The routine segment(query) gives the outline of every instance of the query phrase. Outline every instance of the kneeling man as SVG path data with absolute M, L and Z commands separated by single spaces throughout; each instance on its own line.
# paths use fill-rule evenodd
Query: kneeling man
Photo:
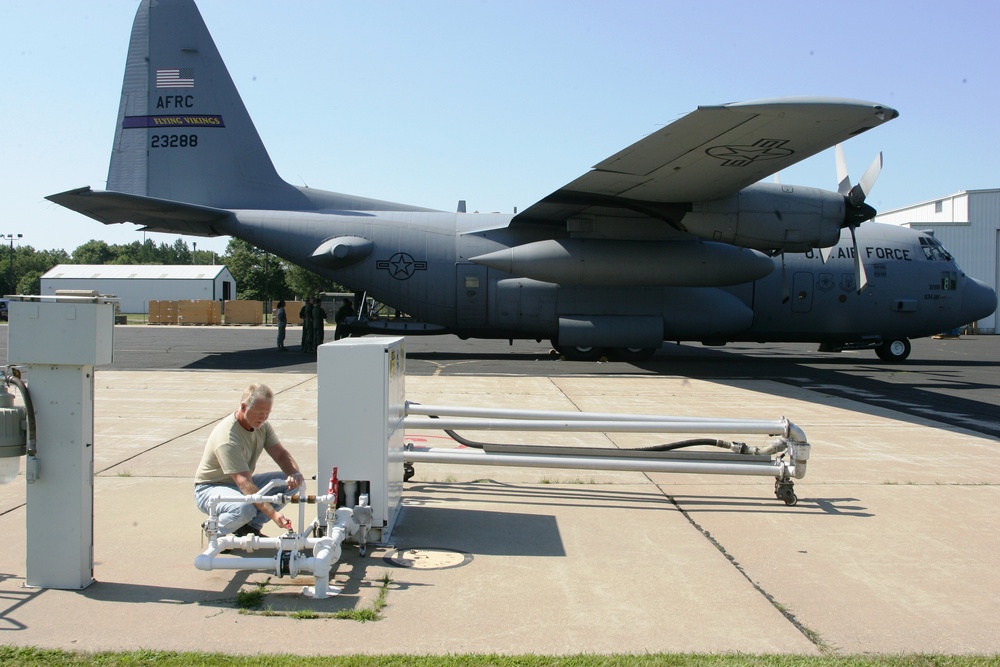
M 195 500 L 199 509 L 207 515 L 210 498 L 253 494 L 272 480 L 283 480 L 283 484 L 273 487 L 273 493 L 296 488 L 303 482 L 303 477 L 293 457 L 280 443 L 271 425 L 267 422 L 273 403 L 273 392 L 264 384 L 250 384 L 243 393 L 239 409 L 222 420 L 213 430 L 208 439 L 195 479 Z M 241 536 L 252 534 L 263 536 L 261 529 L 269 519 L 283 529 L 291 527 L 291 523 L 280 511 L 283 506 L 270 504 L 228 503 L 223 501 L 216 504 L 219 510 L 219 533 Z M 254 474 L 261 452 L 265 452 L 279 465 L 280 471 Z

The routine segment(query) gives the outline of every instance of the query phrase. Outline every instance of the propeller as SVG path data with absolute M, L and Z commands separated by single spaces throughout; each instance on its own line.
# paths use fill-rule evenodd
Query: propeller
M 836 163 L 838 183 L 838 193 L 845 198 L 845 215 L 842 227 L 849 228 L 852 239 L 857 291 L 861 293 L 867 285 L 867 276 L 858 247 L 855 229 L 858 225 L 876 216 L 876 210 L 865 202 L 865 201 L 880 173 L 883 163 L 883 157 L 881 151 L 875 158 L 856 185 L 852 188 L 842 145 L 836 144 Z M 821 257 L 825 263 L 832 253 L 832 248 L 821 248 Z

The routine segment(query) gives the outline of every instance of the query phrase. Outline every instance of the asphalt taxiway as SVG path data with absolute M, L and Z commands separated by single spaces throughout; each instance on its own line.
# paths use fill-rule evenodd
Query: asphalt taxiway
M 972 336 L 949 340 L 915 339 L 910 359 L 900 365 L 881 362 L 872 351 L 816 352 L 816 344 L 733 344 L 720 348 L 708 348 L 696 343 L 665 344 L 649 362 L 576 362 L 560 360 L 546 342 L 525 341 L 461 340 L 451 335 L 407 338 L 408 375 L 546 376 L 573 375 L 670 375 L 704 379 L 747 379 L 768 380 L 875 405 L 1000 437 L 1000 336 Z M 116 326 L 114 363 L 106 368 L 117 370 L 166 370 L 294 372 L 314 373 L 315 358 L 297 351 L 301 328 L 289 327 L 287 352 L 276 351 L 274 327 Z M 0 362 L 6 363 L 6 327 L 0 326 Z
M 329 601 L 310 601 L 297 593 L 309 580 L 271 579 L 265 604 L 276 616 L 239 614 L 236 591 L 267 579 L 262 572 L 197 572 L 192 563 L 201 547 L 190 479 L 210 428 L 233 408 L 248 381 L 266 380 L 278 393 L 271 421 L 309 476 L 316 474 L 316 364 L 298 353 L 271 351 L 272 329 L 117 327 L 114 364 L 95 374 L 95 583 L 83 591 L 24 589 L 24 480 L 0 488 L 0 529 L 6 537 L 0 557 L 0 643 L 90 650 L 147 648 L 245 653 L 578 653 L 682 651 L 819 654 L 884 652 L 999 653 L 1000 639 L 997 520 L 1000 516 L 1000 447 L 996 419 L 1000 336 L 915 342 L 910 363 L 888 367 L 866 352 L 819 355 L 806 346 L 666 347 L 644 364 L 564 362 L 549 356 L 546 345 L 433 338 L 407 340 L 407 398 L 426 403 L 757 418 L 788 417 L 803 429 L 814 447 L 808 475 L 795 486 L 801 502 L 790 508 L 775 499 L 768 479 L 693 475 L 420 466 L 407 488 L 392 545 L 363 558 L 349 548 L 333 577 L 345 592 Z M 382 620 L 368 623 L 332 619 L 302 620 L 280 614 L 358 608 L 371 604 L 386 573 L 392 578 Z M 635 447 L 663 437 L 630 434 L 539 435 L 551 445 Z M 445 444 L 444 434 L 416 431 L 407 438 Z M 495 434 L 508 442 L 519 434 Z

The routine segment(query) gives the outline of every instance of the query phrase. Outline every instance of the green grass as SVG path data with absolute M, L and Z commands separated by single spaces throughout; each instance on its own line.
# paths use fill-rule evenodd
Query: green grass
M 331 613 L 319 612 L 307 609 L 292 611 L 277 611 L 270 607 L 260 609 L 268 592 L 269 577 L 265 582 L 256 584 L 256 589 L 238 591 L 236 604 L 242 614 L 260 616 L 283 616 L 300 620 L 336 619 L 343 620 L 352 620 L 360 622 L 378 621 L 382 619 L 382 613 L 387 605 L 388 591 L 393 578 L 386 572 L 379 581 L 379 588 L 377 596 L 370 606 L 356 609 L 346 609 Z
M 270 577 L 262 582 L 256 582 L 251 590 L 239 590 L 236 597 L 236 606 L 241 610 L 255 610 L 260 608 L 266 595 L 269 591 L 268 586 L 270 582 Z
M 816 657 L 731 654 L 722 655 L 636 654 L 555 656 L 476 654 L 457 654 L 440 656 L 388 655 L 360 655 L 333 657 L 309 657 L 282 655 L 229 656 L 221 654 L 160 652 L 144 650 L 116 653 L 81 653 L 23 647 L 0 646 L 0 667 L 62 667 L 66 666 L 125 667 L 200 667 L 220 665 L 227 667 L 300 667 L 305 664 L 315 667 L 468 667 L 492 666 L 513 667 L 602 667 L 606 666 L 669 667 L 985 667 L 1000 664 L 998 657 L 920 655 Z

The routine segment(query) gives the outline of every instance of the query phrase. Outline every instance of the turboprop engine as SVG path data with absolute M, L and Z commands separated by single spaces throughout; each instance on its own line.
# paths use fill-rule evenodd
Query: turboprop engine
M 789 252 L 805 252 L 811 249 L 829 247 L 838 243 L 842 227 L 865 213 L 854 210 L 841 194 L 814 188 L 777 184 L 761 183 L 746 188 L 731 196 L 715 200 L 695 202 L 679 224 L 683 229 L 702 238 L 764 251 L 781 250 Z

